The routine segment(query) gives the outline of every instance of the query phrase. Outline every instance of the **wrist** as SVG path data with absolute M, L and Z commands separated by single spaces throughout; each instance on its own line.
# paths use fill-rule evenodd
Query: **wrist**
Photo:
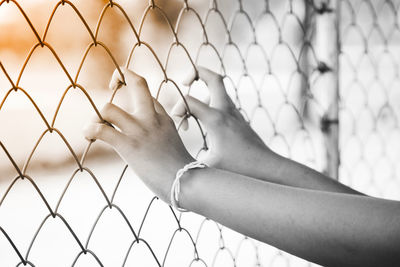
M 274 152 L 267 147 L 259 150 L 256 155 L 257 159 L 253 160 L 253 163 L 249 169 L 249 173 L 243 173 L 241 174 L 260 179 L 265 180 L 271 182 L 275 182 L 279 183 L 281 175 L 285 168 L 285 163 L 287 159 Z
M 148 168 L 143 168 L 143 174 L 137 174 L 141 177 L 145 177 L 144 181 L 155 194 L 162 200 L 168 204 L 170 204 L 170 196 L 171 188 L 176 176 L 177 172 L 189 163 L 196 160 L 188 154 L 180 157 L 168 157 L 164 156 L 162 163 L 157 166 L 157 168 L 147 169 L 152 167 L 148 166 Z
M 170 203 L 173 207 L 182 212 L 187 210 L 181 207 L 179 199 L 180 198 L 181 190 L 181 185 L 183 178 L 189 178 L 184 175 L 195 169 L 202 169 L 207 167 L 208 166 L 203 163 L 198 161 L 192 161 L 184 166 L 184 167 L 178 170 L 176 174 L 173 182 L 171 187 L 170 196 Z
M 191 169 L 184 173 L 181 179 L 181 187 L 179 199 L 179 206 L 183 209 L 191 211 L 195 210 L 194 203 L 198 203 L 196 195 L 196 191 L 199 187 L 199 183 L 203 175 L 207 173 L 211 168 L 207 166 L 203 168 L 199 168 Z

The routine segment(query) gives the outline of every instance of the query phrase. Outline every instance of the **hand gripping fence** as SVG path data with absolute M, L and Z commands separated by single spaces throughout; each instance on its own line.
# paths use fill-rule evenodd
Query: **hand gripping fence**
M 223 1 L 212 0 L 196 1 L 149 1 L 138 16 L 121 1 L 105 1 L 96 23 L 92 25 L 78 7 L 79 1 L 44 2 L 53 7 L 44 29 L 37 28 L 22 2 L 15 0 L 1 0 L 0 11 L 14 7 L 36 40 L 26 57 L 18 73 L 12 73 L 0 54 L 0 74 L 8 86 L 0 85 L 0 116 L 6 111 L 7 99 L 18 92 L 22 94 L 46 127 L 29 152 L 22 166 L 8 147 L 9 139 L 0 139 L 0 146 L 4 155 L 0 166 L 15 171 L 16 177 L 0 177 L 0 266 L 310 266 L 314 265 L 286 253 L 236 233 L 206 218 L 189 213 L 182 213 L 166 205 L 156 197 L 142 197 L 138 192 L 147 190 L 121 161 L 102 165 L 113 183 L 100 179 L 99 166 L 90 167 L 89 154 L 98 143 L 86 142 L 83 148 L 72 144 L 64 131 L 56 128 L 56 120 L 63 109 L 63 103 L 72 90 L 79 90 L 87 100 L 87 104 L 102 122 L 95 90 L 84 85 L 80 79 L 80 74 L 91 50 L 100 48 L 125 81 L 120 66 L 140 68 L 135 62 L 137 50 L 144 48 L 163 76 L 151 84 L 156 99 L 169 90 L 181 97 L 197 88 L 185 88 L 172 77 L 177 77 L 171 68 L 181 63 L 174 57 L 175 49 L 180 49 L 192 68 L 199 64 L 220 72 L 236 105 L 267 144 L 276 151 L 328 174 L 365 192 L 385 197 L 399 198 L 400 133 L 398 122 L 400 93 L 398 40 L 400 33 L 398 21 L 399 1 L 338 0 L 334 1 L 266 1 L 245 0 Z M 67 88 L 57 88 L 61 97 L 45 99 L 58 104 L 49 121 L 29 87 L 22 87 L 20 81 L 29 62 L 41 49 L 46 49 L 56 61 L 68 83 Z M 44 189 L 49 181 L 31 174 L 30 169 L 35 154 L 48 135 L 57 135 L 73 159 L 73 170 L 62 175 L 68 178 L 66 183 L 54 189 L 58 197 L 50 197 Z M 68 68 L 59 52 L 48 39 L 55 19 L 64 19 L 57 14 L 68 8 L 79 21 L 90 40 L 75 67 L 75 72 Z M 127 27 L 126 33 L 135 41 L 126 51 L 127 58 L 123 63 L 108 44 L 99 38 L 106 16 L 113 11 Z M 143 38 L 150 15 L 160 16 L 169 33 L 168 41 L 153 43 Z M 192 115 L 191 127 L 195 127 L 199 133 L 197 155 L 208 149 L 206 131 Z M 67 201 L 68 194 L 79 189 L 85 192 L 75 206 Z M 85 173 L 91 181 L 82 188 L 72 187 Z M 40 209 L 31 205 L 28 198 L 33 191 L 40 200 Z M 91 201 L 89 195 L 95 192 L 101 196 L 94 207 L 84 206 Z M 110 102 L 118 98 L 119 88 L 115 88 L 108 96 Z M 76 213 L 66 215 L 62 209 L 69 204 Z M 58 223 L 59 229 L 50 233 L 45 231 L 54 223 Z M 19 191 L 19 183 L 27 184 L 31 191 Z M 16 214 L 22 214 L 22 220 L 6 222 Z M 119 219 L 119 225 L 112 218 L 106 226 L 102 225 L 107 216 Z M 91 225 L 82 235 L 81 226 L 89 220 Z M 4 206 L 23 203 L 24 210 L 18 204 L 11 211 Z M 108 240 L 99 237 L 114 233 L 116 237 Z M 151 81 L 152 73 L 138 72 Z M 93 210 L 97 215 L 91 218 L 85 215 Z M 84 141 L 79 129 L 73 133 Z M 29 226 L 34 228 L 34 232 L 22 231 Z M 173 5 L 176 12 L 171 12 L 168 5 Z M 164 49 L 165 57 L 161 56 L 160 47 Z M 135 187 L 126 187 L 129 182 L 134 183 Z M 2 122 L 2 127 L 14 127 Z M 17 194 L 17 198 L 10 198 L 11 193 Z M 28 130 L 19 134 L 30 135 Z M 112 42 L 124 42 L 122 38 Z M 142 209 L 133 209 L 140 204 Z M 126 231 L 121 236 L 118 231 Z

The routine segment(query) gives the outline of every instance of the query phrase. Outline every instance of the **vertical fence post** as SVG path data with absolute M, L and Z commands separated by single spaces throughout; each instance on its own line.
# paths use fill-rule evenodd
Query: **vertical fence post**
M 339 140 L 339 77 L 338 73 L 339 69 L 339 55 L 340 51 L 339 32 L 339 23 L 340 16 L 339 12 L 340 0 L 327 0 L 322 2 L 318 8 L 316 26 L 316 52 L 319 60 L 318 67 L 322 77 L 327 81 L 324 85 L 323 90 L 326 90 L 325 100 L 326 108 L 322 117 L 320 127 L 325 139 L 326 155 L 326 166 L 324 172 L 331 177 L 336 179 L 340 178 L 338 173 L 340 161 Z

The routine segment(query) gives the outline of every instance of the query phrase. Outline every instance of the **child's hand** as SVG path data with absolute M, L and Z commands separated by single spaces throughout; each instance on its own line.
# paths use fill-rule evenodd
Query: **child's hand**
M 210 91 L 210 106 L 190 96 L 185 97 L 189 107 L 191 114 L 200 120 L 206 128 L 210 142 L 210 148 L 201 160 L 210 166 L 235 172 L 254 177 L 264 176 L 264 171 L 261 175 L 260 169 L 265 171 L 267 166 L 272 164 L 271 160 L 275 154 L 268 148 L 245 120 L 230 98 L 225 89 L 223 81 L 223 77 L 203 67 L 198 67 L 198 72 L 199 78 L 205 82 Z M 176 117 L 183 118 L 187 113 L 186 107 L 182 99 L 173 108 L 171 116 Z M 194 80 L 196 75 L 192 74 L 186 82 L 189 86 Z
M 134 99 L 134 112 L 131 114 L 112 104 L 106 104 L 101 113 L 104 120 L 117 127 L 116 129 L 99 120 L 90 124 L 85 131 L 85 137 L 90 140 L 94 140 L 99 139 L 111 145 L 155 194 L 167 202 L 169 202 L 169 194 L 172 183 L 175 177 L 176 172 L 186 164 L 194 160 L 187 151 L 183 144 L 171 119 L 160 104 L 151 96 L 145 79 L 144 78 L 125 68 L 121 68 L 124 73 L 126 85 L 132 92 Z M 109 87 L 114 88 L 121 82 L 119 72 L 115 70 Z

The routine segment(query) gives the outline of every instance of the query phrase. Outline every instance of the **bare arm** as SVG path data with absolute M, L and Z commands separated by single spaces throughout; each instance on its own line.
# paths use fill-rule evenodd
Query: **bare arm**
M 200 159 L 210 166 L 217 168 L 226 170 L 262 180 L 275 183 L 297 187 L 301 188 L 344 193 L 357 194 L 361 193 L 342 184 L 337 181 L 314 170 L 277 154 L 270 150 L 248 124 L 232 102 L 225 89 L 222 76 L 202 67 L 198 67 L 199 78 L 206 83 L 210 91 L 210 104 L 208 105 L 190 96 L 186 96 L 186 100 L 190 108 L 190 112 L 202 122 L 208 132 L 210 139 L 210 148 L 205 157 Z M 185 104 L 182 100 L 177 103 L 172 112 L 173 117 L 180 121 L 187 113 Z M 193 72 L 188 78 L 186 82 L 189 85 L 194 82 L 195 76 Z M 181 126 L 184 128 L 188 127 L 186 120 Z
M 210 169 L 192 170 L 184 178 L 182 186 L 181 206 L 219 222 L 246 235 L 275 246 L 305 259 L 327 266 L 397 266 L 400 259 L 400 203 L 396 202 L 369 197 L 309 190 L 279 185 L 265 182 L 225 171 L 209 168 Z
M 184 173 L 179 204 L 183 207 L 215 220 L 246 235 L 278 247 L 300 257 L 328 266 L 396 266 L 400 260 L 400 202 L 391 201 L 363 196 L 306 189 L 276 184 L 230 172 L 213 168 L 191 170 Z M 194 160 L 186 150 L 171 119 L 160 104 L 151 97 L 144 79 L 129 71 L 124 69 L 127 87 L 135 93 L 135 111 L 132 115 L 109 103 L 101 112 L 104 119 L 116 126 L 115 128 L 103 122 L 97 121 L 90 124 L 85 133 L 87 140 L 99 139 L 111 145 L 121 156 L 151 190 L 168 204 L 172 184 L 176 173 L 186 164 Z M 119 75 L 116 71 L 114 76 Z
M 270 182 L 285 185 L 301 188 L 331 192 L 364 195 L 364 194 L 349 187 L 329 177 L 306 166 L 294 161 L 276 154 L 269 156 L 271 164 L 271 167 L 266 167 L 265 164 L 253 169 L 254 170 L 242 174 L 250 176 L 254 176 L 260 179 Z M 275 165 L 271 163 L 275 161 Z

